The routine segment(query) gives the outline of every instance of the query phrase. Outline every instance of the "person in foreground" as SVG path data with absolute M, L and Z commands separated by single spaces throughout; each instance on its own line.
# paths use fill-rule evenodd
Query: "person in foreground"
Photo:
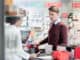
M 22 43 L 20 29 L 19 28 L 21 25 L 22 21 L 20 17 L 14 16 L 9 16 L 11 17 L 6 17 L 6 23 L 10 24 L 8 25 L 10 26 L 5 26 L 5 60 L 22 60 L 22 58 L 27 59 L 25 60 L 30 60 L 37 57 L 37 54 L 33 54 L 31 55 L 24 51 L 22 47 Z

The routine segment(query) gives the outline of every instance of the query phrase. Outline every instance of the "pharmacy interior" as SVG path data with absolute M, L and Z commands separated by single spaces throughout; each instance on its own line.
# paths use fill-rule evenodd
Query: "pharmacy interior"
M 74 52 L 73 52 L 75 47 L 78 46 L 80 46 L 80 12 L 79 14 L 80 10 L 80 0 L 5 0 L 5 16 L 4 16 L 5 18 L 9 16 L 17 16 L 21 17 L 23 21 L 20 28 L 22 41 L 23 49 L 23 50 L 27 52 L 27 50 L 30 54 L 35 53 L 35 50 L 41 50 L 40 55 L 39 57 L 36 57 L 44 60 L 53 60 L 51 59 L 55 57 L 52 57 L 51 52 L 52 54 L 52 46 L 47 44 L 42 45 L 38 47 L 36 49 L 33 49 L 35 48 L 31 46 L 38 43 L 37 42 L 41 41 L 42 40 L 48 36 L 48 31 L 50 27 L 49 28 L 50 22 L 48 11 L 48 8 L 53 5 L 59 8 L 60 10 L 59 16 L 62 22 L 64 22 L 64 23 L 68 28 L 68 46 L 71 46 L 73 49 L 72 54 L 74 54 Z M 63 50 L 61 51 L 65 50 L 65 47 L 61 47 L 59 46 L 58 50 Z

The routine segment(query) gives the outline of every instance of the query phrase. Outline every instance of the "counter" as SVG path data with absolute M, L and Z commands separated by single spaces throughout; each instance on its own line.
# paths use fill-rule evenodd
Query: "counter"
M 50 56 L 39 56 L 41 57 L 36 57 L 41 59 L 44 60 L 52 60 L 52 57 Z

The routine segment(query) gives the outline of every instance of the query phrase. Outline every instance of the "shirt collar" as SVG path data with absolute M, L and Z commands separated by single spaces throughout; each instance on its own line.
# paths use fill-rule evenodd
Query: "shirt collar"
M 20 27 L 14 26 L 16 25 L 11 25 L 11 27 L 16 29 L 20 31 L 21 30 Z
M 55 22 L 54 24 L 56 25 L 57 24 L 62 21 L 60 19 L 59 17 Z

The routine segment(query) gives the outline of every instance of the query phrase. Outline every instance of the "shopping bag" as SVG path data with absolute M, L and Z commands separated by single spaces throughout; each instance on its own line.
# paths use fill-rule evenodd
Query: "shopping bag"
M 66 51 L 53 51 L 52 54 L 53 60 L 69 60 L 70 56 L 70 53 Z
M 74 50 L 74 58 L 76 59 L 80 59 L 80 47 L 76 47 Z

